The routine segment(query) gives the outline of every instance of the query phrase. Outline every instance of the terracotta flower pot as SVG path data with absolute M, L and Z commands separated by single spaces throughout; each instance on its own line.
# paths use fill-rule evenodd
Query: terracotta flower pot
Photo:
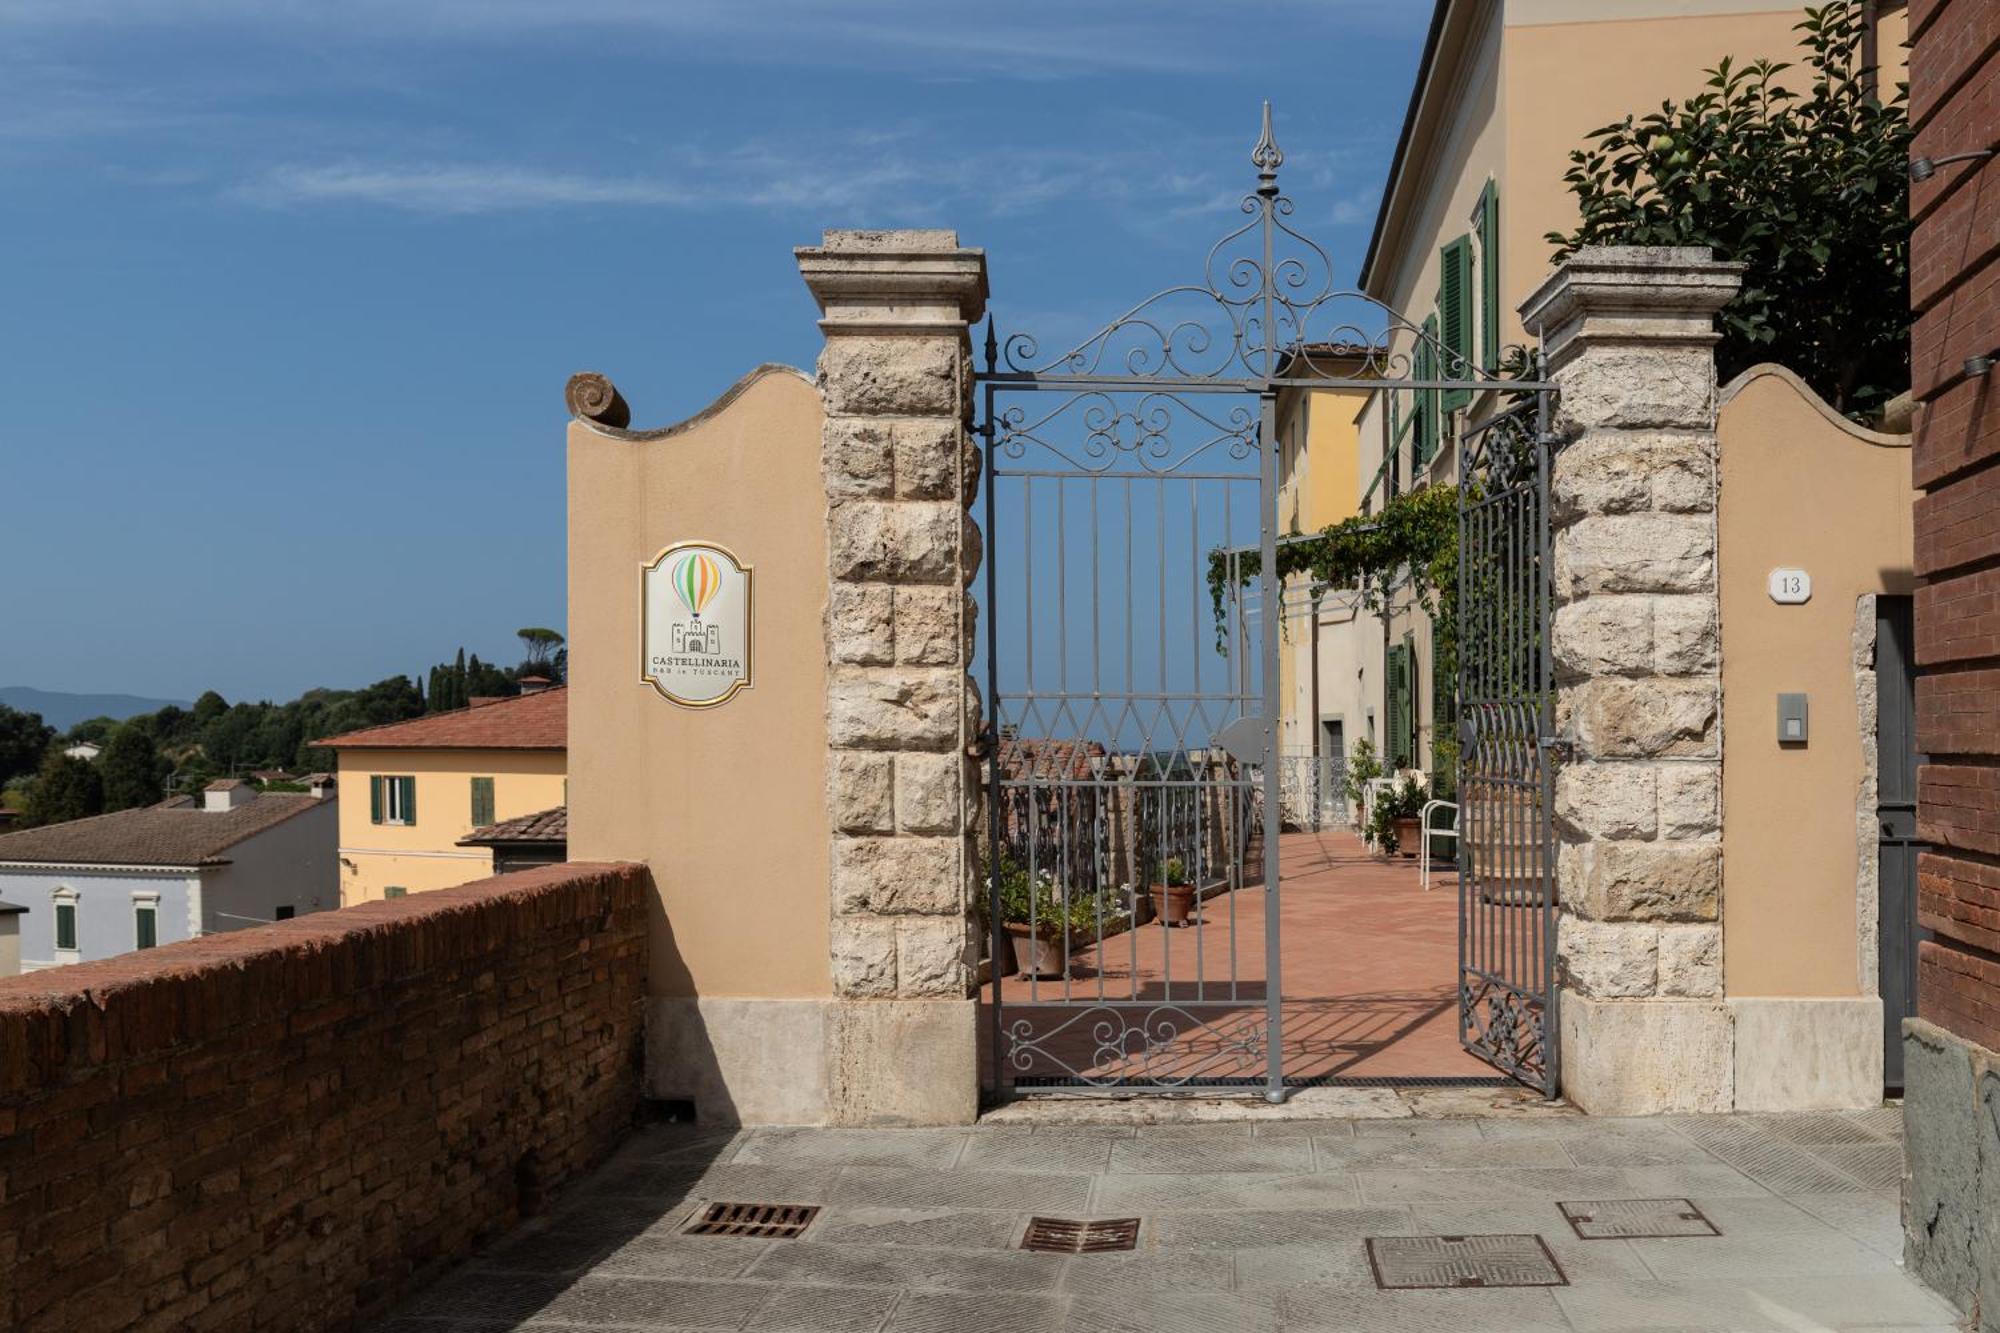
M 1195 888 L 1191 885 L 1176 885 L 1154 884 L 1149 890 L 1155 914 L 1165 926 L 1178 927 L 1189 925 L 1196 900 Z
M 1420 840 L 1420 821 L 1417 817 L 1407 816 L 1401 816 L 1391 819 L 1391 826 L 1395 834 L 1399 856 L 1413 859 L 1418 855 Z
M 1043 926 L 1033 931 L 1024 923 L 1009 922 L 1005 930 L 1012 943 L 1019 977 L 1039 979 L 1060 979 L 1068 974 L 1068 939 L 1066 933 Z

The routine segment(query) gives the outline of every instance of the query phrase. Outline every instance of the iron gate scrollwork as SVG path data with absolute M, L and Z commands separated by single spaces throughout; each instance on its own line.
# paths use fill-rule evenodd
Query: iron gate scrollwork
M 991 974 L 989 1040 L 995 1087 L 1131 1092 L 1239 1086 L 1283 1098 L 1279 846 L 1286 796 L 1300 809 L 1300 781 L 1287 779 L 1279 745 L 1279 643 L 1285 591 L 1279 577 L 1277 401 L 1284 390 L 1497 388 L 1504 382 L 1443 351 L 1434 334 L 1362 293 L 1337 287 L 1328 253 L 1292 226 L 1267 104 L 1242 222 L 1211 247 L 1197 280 L 1162 289 L 1062 353 L 1044 357 L 1034 336 L 987 329 L 976 377 L 986 553 L 982 617 L 989 776 L 982 834 Z M 1331 765 L 1305 796 L 1318 811 Z
M 1552 440 L 1549 432 L 1551 393 L 1544 388 L 1466 431 L 1461 440 L 1457 633 L 1461 816 L 1459 842 L 1459 1017 L 1462 1044 L 1495 1067 L 1553 1097 L 1559 1088 L 1555 960 L 1558 903 L 1553 822 L 1554 685 L 1551 654 L 1552 566 L 1548 513 Z

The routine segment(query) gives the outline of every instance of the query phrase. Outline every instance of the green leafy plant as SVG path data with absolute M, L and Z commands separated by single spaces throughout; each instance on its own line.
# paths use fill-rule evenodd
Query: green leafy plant
M 1343 775 L 1343 796 L 1358 812 L 1362 807 L 1367 785 L 1371 781 L 1382 776 L 1384 771 L 1373 741 L 1365 737 L 1358 740 L 1350 751 Z
M 1170 887 L 1187 886 L 1190 882 L 1186 865 L 1182 858 L 1176 856 L 1167 858 L 1162 869 L 1164 883 Z
M 1004 849 L 999 854 L 999 903 L 1004 922 L 1026 926 L 1032 923 L 1040 933 L 1052 935 L 1064 930 L 1073 933 L 1094 931 L 1097 922 L 1101 895 L 1091 891 L 1073 892 L 1066 889 L 1048 868 L 1039 868 L 1031 875 L 1027 864 Z M 1115 910 L 1109 903 L 1104 908 L 1107 917 Z M 985 916 L 985 905 L 982 897 L 981 914 Z
M 1400 850 L 1400 840 L 1393 824 L 1398 819 L 1417 819 L 1423 806 L 1431 797 L 1429 790 L 1413 776 L 1406 776 L 1398 784 L 1378 795 L 1370 820 L 1369 836 L 1383 852 L 1393 854 Z
M 1741 293 L 1722 311 L 1717 373 L 1725 380 L 1760 361 L 1777 361 L 1796 372 L 1838 411 L 1863 419 L 1909 385 L 1908 160 L 1911 135 L 1902 84 L 1884 102 L 1862 57 L 1866 21 L 1859 0 L 1836 0 L 1807 10 L 1799 24 L 1809 90 L 1796 94 L 1779 79 L 1792 65 L 1763 59 L 1740 67 L 1727 58 L 1710 70 L 1705 92 L 1591 132 L 1592 145 L 1573 151 L 1565 180 L 1578 201 L 1580 220 L 1573 232 L 1547 234 L 1559 261 L 1587 245 L 1701 246 L 1746 265 Z
M 1457 797 L 1457 773 L 1459 757 L 1459 743 L 1447 728 L 1441 726 L 1436 729 L 1432 743 L 1431 795 L 1438 799 L 1455 801 Z
M 1437 616 L 1442 608 L 1440 595 L 1454 589 L 1457 573 L 1457 491 L 1449 487 L 1429 487 L 1391 497 L 1378 513 L 1353 516 L 1308 537 L 1289 538 L 1277 551 L 1277 575 L 1281 582 L 1303 577 L 1322 587 L 1358 587 L 1364 605 L 1379 610 L 1392 583 L 1408 592 L 1427 614 Z M 1219 651 L 1227 652 L 1226 601 L 1232 581 L 1246 586 L 1260 576 L 1262 559 L 1257 551 L 1211 551 L 1207 573 Z

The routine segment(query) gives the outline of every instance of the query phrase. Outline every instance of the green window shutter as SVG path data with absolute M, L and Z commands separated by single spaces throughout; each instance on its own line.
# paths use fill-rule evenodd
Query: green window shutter
M 1417 767 L 1416 742 L 1416 705 L 1415 655 L 1413 645 L 1406 640 L 1403 646 L 1403 686 L 1400 699 L 1401 707 L 1400 725 L 1402 767 Z
M 135 932 L 136 948 L 141 949 L 151 948 L 157 946 L 157 914 L 154 907 L 147 905 L 138 907 L 135 911 Z
M 77 938 L 76 905 L 67 903 L 59 903 L 54 908 L 55 948 L 62 950 L 75 950 L 77 946 Z
M 1390 647 L 1388 658 L 1388 697 L 1385 702 L 1388 716 L 1388 756 L 1392 770 L 1409 767 L 1412 747 L 1409 725 L 1411 687 L 1410 650 L 1406 643 Z
M 402 808 L 403 822 L 407 825 L 415 825 L 417 821 L 416 794 L 415 780 L 413 776 L 396 779 L 402 786 Z
M 1400 472 L 1398 460 L 1406 427 L 1402 420 L 1399 395 L 1391 390 L 1388 395 L 1389 407 L 1389 435 L 1383 463 L 1384 499 L 1393 499 L 1399 494 Z
M 384 779 L 380 776 L 371 776 L 369 780 L 371 823 L 378 825 L 384 823 Z
M 1419 468 L 1427 464 L 1437 454 L 1442 431 L 1440 412 L 1440 391 L 1433 389 L 1416 390 L 1418 418 L 1416 439 L 1413 445 L 1413 456 Z M 1438 354 L 1439 321 L 1434 313 L 1424 321 L 1416 368 L 1417 377 L 1424 379 L 1441 378 L 1440 358 Z
M 471 820 L 474 828 L 484 828 L 494 824 L 494 779 L 490 776 L 470 778 L 471 790 Z
M 1497 372 L 1500 365 L 1500 299 L 1497 192 L 1495 183 L 1489 180 L 1480 197 L 1478 228 L 1480 256 L 1481 344 L 1481 365 L 1487 372 Z
M 1468 377 L 1472 368 L 1472 246 L 1470 237 L 1461 235 L 1448 243 L 1440 250 L 1440 284 L 1438 298 L 1440 336 L 1444 354 L 1441 358 L 1441 378 L 1463 379 Z M 1446 412 L 1464 407 L 1470 400 L 1470 389 L 1455 388 L 1443 391 L 1440 410 Z
M 406 896 L 407 889 L 404 886 L 385 886 L 384 893 L 384 899 L 397 899 Z

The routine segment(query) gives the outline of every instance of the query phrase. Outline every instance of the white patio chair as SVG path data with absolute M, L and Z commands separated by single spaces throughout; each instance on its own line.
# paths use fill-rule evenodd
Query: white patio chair
M 1421 884 L 1424 891 L 1431 890 L 1431 837 L 1448 838 L 1456 844 L 1459 835 L 1457 826 L 1459 807 L 1456 803 L 1433 798 L 1420 809 L 1420 834 L 1419 853 Z M 1449 812 L 1450 823 L 1448 827 L 1432 827 L 1432 817 L 1439 811 Z

